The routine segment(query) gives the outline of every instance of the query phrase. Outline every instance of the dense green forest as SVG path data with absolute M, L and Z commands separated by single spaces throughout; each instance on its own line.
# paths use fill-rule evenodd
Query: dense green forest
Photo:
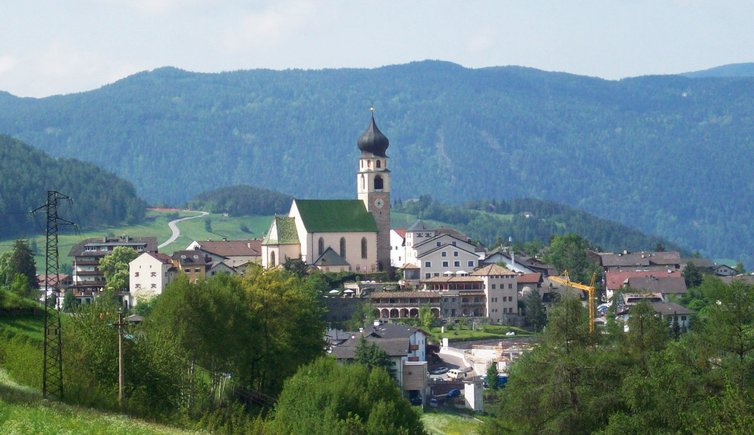
M 199 192 L 222 186 L 248 184 L 291 193 L 298 197 L 352 197 L 358 152 L 355 142 L 368 123 L 368 106 L 376 106 L 378 126 L 390 139 L 393 198 L 410 199 L 426 193 L 451 204 L 482 198 L 536 198 L 567 204 L 698 250 L 705 256 L 738 258 L 754 268 L 754 234 L 747 230 L 752 219 L 754 155 L 754 78 L 718 77 L 651 76 L 613 81 L 518 67 L 465 68 L 448 62 L 428 61 L 372 69 L 302 70 L 258 70 L 213 74 L 198 74 L 167 68 L 137 74 L 94 91 L 33 100 L 0 93 L 0 131 L 24 140 L 56 156 L 72 156 L 99 164 L 134 183 L 140 195 L 149 202 L 184 203 Z
M 741 281 L 725 284 L 717 278 L 707 277 L 701 286 L 691 290 L 697 297 L 699 311 L 693 318 L 690 331 L 685 332 L 674 318 L 662 320 L 647 303 L 631 306 L 627 332 L 609 313 L 608 326 L 603 334 L 589 334 L 585 309 L 578 299 L 567 299 L 548 311 L 547 325 L 538 346 L 515 361 L 509 371 L 509 380 L 500 395 L 495 419 L 485 433 L 578 434 L 645 434 L 649 433 L 740 434 L 750 433 L 754 422 L 754 405 L 750 399 L 754 393 L 754 286 Z
M 70 197 L 71 201 L 61 200 L 59 204 L 59 216 L 80 225 L 101 224 L 135 223 L 143 219 L 145 211 L 145 202 L 137 197 L 133 185 L 92 164 L 72 159 L 55 159 L 13 138 L 0 135 L 0 214 L 2 221 L 0 228 L 0 238 L 5 238 L 44 233 L 46 222 L 45 210 L 34 216 L 29 212 L 47 203 L 47 190 L 56 190 Z
M 289 195 L 266 189 L 262 189 L 251 186 L 244 185 L 221 188 L 199 194 L 186 204 L 188 208 L 216 213 L 228 213 L 234 216 L 264 215 L 283 214 L 288 212 L 293 198 Z
M 462 205 L 446 205 L 433 200 L 429 195 L 423 195 L 417 200 L 398 202 L 393 210 L 413 215 L 420 219 L 438 221 L 449 224 L 473 239 L 491 248 L 503 244 L 507 245 L 509 236 L 516 244 L 538 242 L 540 246 L 549 245 L 551 236 L 572 233 L 580 235 L 602 250 L 618 252 L 624 250 L 634 251 L 663 249 L 683 251 L 682 248 L 660 237 L 646 235 L 639 231 L 618 223 L 595 217 L 589 213 L 559 204 L 533 199 L 521 199 L 505 201 L 472 201 Z

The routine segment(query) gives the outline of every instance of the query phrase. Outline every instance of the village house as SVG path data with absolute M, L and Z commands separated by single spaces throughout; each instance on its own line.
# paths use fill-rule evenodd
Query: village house
M 677 251 L 661 252 L 632 252 L 624 251 L 620 253 L 594 252 L 590 252 L 590 258 L 602 267 L 604 272 L 613 271 L 646 270 L 671 270 L 680 271 L 683 264 L 680 255 Z
M 171 257 L 165 254 L 159 253 L 144 252 L 129 263 L 129 293 L 126 306 L 134 307 L 141 302 L 146 301 L 162 293 L 164 289 L 175 277 L 177 273 L 177 269 L 174 264 Z
M 681 296 L 687 292 L 685 281 L 680 271 L 673 269 L 669 270 L 661 269 L 653 270 L 612 270 L 605 272 L 605 282 L 606 296 L 608 300 L 612 299 L 616 291 L 620 291 L 626 288 L 630 288 L 634 290 L 659 291 L 665 295 L 666 300 L 673 295 Z
M 261 240 L 230 240 L 224 239 L 217 241 L 210 240 L 202 241 L 194 241 L 186 247 L 186 250 L 196 250 L 201 251 L 211 257 L 213 263 L 223 262 L 231 269 L 240 271 L 250 264 L 261 264 Z
M 376 322 L 358 332 L 351 333 L 349 338 L 344 340 L 333 332 L 328 333 L 335 338 L 330 353 L 339 361 L 345 363 L 353 362 L 356 356 L 356 349 L 362 339 L 369 343 L 374 343 L 387 354 L 391 362 L 391 366 L 389 370 L 398 383 L 405 397 L 412 399 L 418 398 L 423 401 L 427 394 L 428 388 L 428 379 L 426 345 L 427 334 L 420 329 L 409 326 Z
M 157 253 L 157 239 L 153 237 L 130 237 L 125 235 L 120 237 L 89 238 L 73 246 L 68 255 L 73 257 L 72 268 L 72 283 L 69 288 L 80 303 L 90 303 L 104 289 L 106 282 L 103 274 L 99 269 L 100 260 L 110 254 L 117 247 L 126 247 L 134 249 L 138 253 L 148 252 Z

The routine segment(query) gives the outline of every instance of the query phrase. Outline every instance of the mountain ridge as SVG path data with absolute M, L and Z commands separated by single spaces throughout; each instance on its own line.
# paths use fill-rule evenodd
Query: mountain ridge
M 754 172 L 754 80 L 747 78 L 692 78 L 681 76 L 646 76 L 615 81 L 518 67 L 468 68 L 446 62 L 424 61 L 371 69 L 292 70 L 258 70 L 221 73 L 192 73 L 170 68 L 136 74 L 95 91 L 33 100 L 0 103 L 0 129 L 57 156 L 75 156 L 101 165 L 132 182 L 148 201 L 179 204 L 202 190 L 243 183 L 292 193 L 296 197 L 332 198 L 353 196 L 358 151 L 354 143 L 367 124 L 369 107 L 375 105 L 378 126 L 389 137 L 394 199 L 427 193 L 443 202 L 460 203 L 470 199 L 531 197 L 566 204 L 668 239 L 712 257 L 738 258 L 753 265 L 754 237 L 746 230 L 754 212 L 747 211 L 754 200 L 754 182 L 744 175 Z

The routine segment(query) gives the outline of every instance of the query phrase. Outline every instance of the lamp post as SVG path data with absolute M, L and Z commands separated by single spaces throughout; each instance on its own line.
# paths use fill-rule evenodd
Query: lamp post
M 119 306 L 118 311 L 118 323 L 114 326 L 117 326 L 118 334 L 118 404 L 122 409 L 123 401 L 124 378 L 123 355 L 123 336 L 122 331 L 124 324 L 123 312 L 123 308 Z

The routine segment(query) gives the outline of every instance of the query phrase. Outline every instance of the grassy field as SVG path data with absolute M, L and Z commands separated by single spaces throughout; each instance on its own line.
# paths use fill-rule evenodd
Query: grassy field
M 225 216 L 221 214 L 211 214 L 205 217 L 186 221 L 177 224 L 182 234 L 175 242 L 159 250 L 169 254 L 176 250 L 183 249 L 194 240 L 248 239 L 261 238 L 269 227 L 271 216 L 236 217 Z M 157 237 L 158 244 L 167 240 L 171 235 L 168 222 L 178 217 L 195 216 L 197 212 L 183 211 L 149 210 L 146 219 L 142 224 L 130 226 L 109 226 L 93 228 L 80 228 L 80 232 L 75 232 L 73 228 L 67 226 L 60 228 L 59 237 L 59 256 L 61 264 L 70 264 L 71 260 L 68 254 L 72 246 L 88 238 L 96 237 L 128 235 L 134 237 Z M 35 257 L 38 273 L 44 273 L 45 263 L 45 234 L 41 230 L 38 235 L 24 237 L 35 250 Z M 0 245 L 0 253 L 11 250 L 13 246 L 13 240 L 1 240 Z M 207 231 L 207 220 L 211 231 Z M 243 231 L 242 227 L 246 228 L 248 232 Z
M 425 429 L 429 434 L 436 435 L 469 435 L 480 434 L 484 425 L 482 421 L 466 415 L 453 413 L 443 412 L 426 411 L 422 415 L 421 420 L 424 425 Z
M 12 316 L 4 315 L 0 317 L 0 332 L 8 332 L 12 335 L 24 335 L 36 341 L 42 342 L 43 338 L 44 322 L 44 317 L 40 316 Z
M 509 338 L 506 334 L 511 331 L 515 333 L 515 336 L 527 336 L 532 334 L 524 329 L 511 326 L 499 325 L 478 325 L 474 328 L 464 325 L 455 324 L 452 329 L 446 326 L 444 334 L 439 327 L 433 327 L 430 331 L 434 337 L 446 337 L 451 341 L 482 340 L 486 339 Z
M 39 391 L 16 383 L 8 376 L 6 371 L 0 368 L 0 432 L 11 434 L 170 434 L 193 433 L 162 425 L 154 424 L 120 415 L 95 411 L 43 399 Z

